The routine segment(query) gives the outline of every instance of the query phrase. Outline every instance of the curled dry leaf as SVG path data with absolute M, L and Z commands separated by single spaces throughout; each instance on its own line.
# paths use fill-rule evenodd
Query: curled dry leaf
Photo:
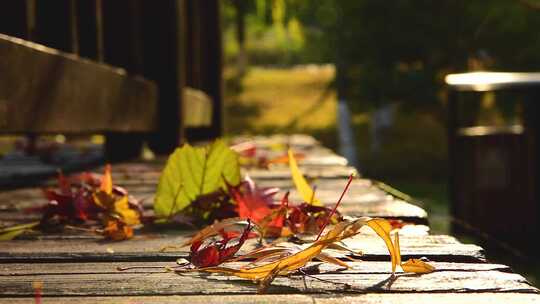
M 344 221 L 337 224 L 327 234 L 304 249 L 291 255 L 263 265 L 246 269 L 237 269 L 225 267 L 211 267 L 198 269 L 202 271 L 214 273 L 223 273 L 236 276 L 247 279 L 258 281 L 262 287 L 266 286 L 271 283 L 275 276 L 280 275 L 286 275 L 295 271 L 304 266 L 310 261 L 321 253 L 321 251 L 331 244 L 353 236 L 358 233 L 360 228 L 370 220 L 369 218 L 361 218 L 352 222 Z
M 300 250 L 296 250 L 277 246 L 258 249 L 254 251 L 236 259 L 237 260 L 253 258 L 258 262 L 269 260 L 274 260 L 265 264 L 248 268 L 243 268 L 237 269 L 226 267 L 209 267 L 194 269 L 197 271 L 201 271 L 213 273 L 222 273 L 260 282 L 259 283 L 259 292 L 263 292 L 269 285 L 276 276 L 289 274 L 303 267 L 310 261 L 316 258 L 324 262 L 335 264 L 344 267 L 349 267 L 346 263 L 322 252 L 326 248 L 330 247 L 334 244 L 358 234 L 361 227 L 366 225 L 375 231 L 385 242 L 391 255 L 392 263 L 392 273 L 397 265 L 401 265 L 405 272 L 425 273 L 433 271 L 434 267 L 421 260 L 412 259 L 402 264 L 399 246 L 399 237 L 396 232 L 393 242 L 390 236 L 391 225 L 388 221 L 378 218 L 370 218 L 364 217 L 351 221 L 343 221 L 337 224 L 322 237 L 305 248 Z
M 379 237 L 381 237 L 384 241 L 391 257 L 392 273 L 395 273 L 396 267 L 398 264 L 397 258 L 398 254 L 396 252 L 394 244 L 390 236 L 390 233 L 393 229 L 391 225 L 387 220 L 383 219 L 372 219 L 367 225 L 375 231 Z
M 230 242 L 235 240 L 237 234 L 228 233 L 223 230 L 220 231 L 221 240 L 211 242 L 201 249 L 201 245 L 203 245 L 203 240 L 198 240 L 192 243 L 190 253 L 190 260 L 193 265 L 197 267 L 207 267 L 216 266 L 233 258 L 249 236 L 252 227 L 250 222 L 244 230 L 234 245 L 230 245 Z
M 245 219 L 238 217 L 234 218 L 229 218 L 221 221 L 215 222 L 215 223 L 204 228 L 196 233 L 192 238 L 185 242 L 180 245 L 180 247 L 183 247 L 191 245 L 196 242 L 201 241 L 207 238 L 218 235 L 227 228 L 239 225 L 240 224 L 247 223 Z
M 397 231 L 394 235 L 394 241 L 392 241 L 390 234 L 393 229 L 392 225 L 389 221 L 382 219 L 374 219 L 366 224 L 373 229 L 384 241 L 386 245 L 391 256 L 392 269 L 392 273 L 395 273 L 396 266 L 398 265 L 402 268 L 404 272 L 427 273 L 434 271 L 435 269 L 432 265 L 428 264 L 428 263 L 418 259 L 411 259 L 404 263 L 402 263 L 401 258 L 399 235 Z

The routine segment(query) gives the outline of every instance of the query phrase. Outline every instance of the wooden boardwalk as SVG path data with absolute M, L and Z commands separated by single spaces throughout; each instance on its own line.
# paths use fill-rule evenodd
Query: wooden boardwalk
M 26 235 L 16 240 L 0 243 L 0 303 L 32 303 L 34 295 L 33 283 L 42 282 L 43 303 L 250 303 L 254 302 L 275 303 L 533 303 L 540 302 L 539 291 L 505 265 L 492 264 L 485 260 L 483 249 L 475 245 L 463 244 L 450 236 L 430 234 L 426 212 L 373 181 L 359 177 L 353 183 L 339 210 L 346 215 L 358 216 L 363 215 L 402 220 L 407 223 L 400 232 L 403 259 L 427 257 L 437 269 L 434 273 L 419 275 L 398 273 L 395 277 L 391 276 L 390 258 L 382 240 L 367 230 L 346 243 L 351 247 L 363 250 L 361 261 L 351 263 L 351 269 L 341 271 L 327 263 L 320 266 L 321 272 L 311 277 L 296 275 L 276 278 L 265 295 L 256 295 L 257 286 L 251 282 L 234 277 L 193 273 L 178 275 L 159 268 L 150 268 L 119 272 L 116 267 L 137 265 L 156 266 L 174 266 L 176 259 L 189 256 L 187 251 L 159 252 L 163 246 L 179 244 L 191 235 L 194 231 L 137 231 L 133 239 L 120 242 L 105 242 L 98 236 L 80 233 L 36 235 Z M 307 136 L 254 138 L 259 149 L 279 150 L 276 154 L 283 153 L 284 147 L 289 146 L 306 156 L 300 163 L 304 173 L 317 184 L 317 194 L 323 203 L 333 205 L 344 187 L 348 175 L 356 169 L 347 166 L 345 161 Z M 126 163 L 113 166 L 113 181 L 129 190 L 131 195 L 144 200 L 145 208 L 150 209 L 163 161 Z M 24 214 L 21 210 L 44 203 L 40 188 L 24 188 L 0 193 L 0 227 L 36 219 L 40 216 Z M 290 190 L 293 203 L 300 200 L 293 187 L 287 166 L 274 165 L 269 170 L 244 168 L 244 174 L 249 174 L 260 186 L 279 186 L 283 191 Z

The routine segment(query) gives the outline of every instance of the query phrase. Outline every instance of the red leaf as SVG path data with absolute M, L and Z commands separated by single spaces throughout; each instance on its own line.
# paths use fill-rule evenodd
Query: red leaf
M 221 229 L 220 234 L 222 239 L 214 242 L 201 249 L 199 249 L 205 240 L 198 240 L 192 243 L 190 257 L 191 263 L 197 267 L 209 267 L 216 266 L 232 258 L 241 247 L 250 235 L 251 227 L 252 229 L 251 223 L 249 223 L 240 236 L 237 243 L 233 245 L 229 245 L 230 242 L 235 239 L 234 233 L 222 231 Z
M 273 202 L 273 196 L 280 190 L 276 188 L 257 188 L 252 180 L 248 177 L 244 180 L 246 181 L 235 187 L 229 185 L 229 192 L 232 198 L 238 204 L 237 211 L 239 217 L 251 219 L 253 222 L 258 223 L 272 213 L 271 206 Z

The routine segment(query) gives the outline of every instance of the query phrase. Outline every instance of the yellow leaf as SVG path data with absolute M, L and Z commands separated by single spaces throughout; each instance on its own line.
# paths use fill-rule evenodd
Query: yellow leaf
M 105 171 L 103 176 L 102 177 L 101 181 L 100 190 L 108 194 L 112 194 L 113 187 L 111 171 L 111 167 L 108 163 L 105 167 Z
M 291 149 L 288 150 L 289 164 L 290 168 L 292 177 L 297 190 L 301 196 L 304 201 L 313 205 L 318 206 L 323 206 L 321 202 L 316 198 L 314 196 L 314 192 L 312 188 L 311 188 L 302 174 L 298 166 L 295 157 L 294 159 L 294 154 Z
M 384 241 L 387 247 L 391 257 L 392 269 L 392 273 L 395 273 L 397 262 L 397 255 L 396 250 L 394 245 L 391 239 L 390 234 L 392 227 L 390 223 L 384 219 L 379 218 L 375 218 L 368 221 L 366 224 L 376 232 Z
M 397 231 L 394 236 L 394 250 L 396 257 L 396 263 L 397 265 L 401 265 L 402 263 L 401 258 L 400 247 L 399 238 L 399 234 Z
M 247 279 L 261 281 L 266 285 L 277 275 L 285 275 L 295 271 L 304 266 L 315 257 L 319 256 L 322 250 L 334 242 L 341 241 L 342 239 L 350 237 L 358 233 L 358 231 L 366 222 L 368 218 L 361 218 L 353 222 L 344 221 L 339 223 L 323 237 L 306 248 L 296 253 L 269 263 L 256 267 L 244 269 L 236 269 L 225 267 L 215 267 L 201 268 L 196 270 L 214 273 L 223 273 Z
M 6 241 L 11 240 L 15 238 L 19 235 L 37 226 L 41 222 L 32 222 L 34 223 L 24 224 L 18 225 L 0 229 L 0 241 Z
M 114 213 L 119 214 L 125 224 L 129 226 L 134 226 L 140 224 L 139 214 L 136 210 L 132 209 L 129 205 L 129 201 L 128 196 L 124 196 L 114 202 Z
M 430 273 L 434 271 L 435 267 L 420 259 L 409 259 L 409 260 L 402 264 L 401 265 L 402 268 L 404 272 L 409 272 L 422 274 L 425 273 Z
M 324 262 L 332 264 L 349 269 L 350 267 L 348 264 L 336 258 L 322 252 L 320 254 L 315 257 L 317 258 Z

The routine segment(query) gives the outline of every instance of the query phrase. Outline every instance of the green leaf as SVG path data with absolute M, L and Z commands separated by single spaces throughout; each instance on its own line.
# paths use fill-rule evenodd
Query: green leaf
M 18 225 L 0 229 L 0 241 L 6 241 L 14 239 L 14 238 L 23 233 L 31 229 L 39 224 L 39 222 L 32 222 L 34 223 L 24 224 Z
M 179 148 L 170 156 L 162 173 L 160 178 L 154 203 L 154 209 L 156 217 L 161 218 L 168 217 L 187 207 L 200 195 L 213 192 L 221 188 L 226 189 L 225 180 L 231 184 L 235 185 L 240 183 L 240 171 L 238 161 L 238 155 L 232 150 L 228 146 L 223 140 L 217 140 L 209 146 L 201 147 L 192 147 L 188 143 Z

